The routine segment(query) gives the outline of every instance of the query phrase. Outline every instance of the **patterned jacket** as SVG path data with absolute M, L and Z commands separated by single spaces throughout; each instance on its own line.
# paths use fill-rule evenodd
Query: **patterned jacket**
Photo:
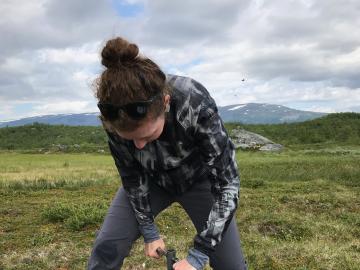
M 112 133 L 107 132 L 109 147 L 122 180 L 122 184 L 128 195 L 133 206 L 140 230 L 144 236 L 145 242 L 149 242 L 153 239 L 158 239 L 158 235 L 150 205 L 149 196 L 149 181 L 153 181 L 169 192 L 175 194 L 182 194 L 191 187 L 194 182 L 201 181 L 206 178 L 210 179 L 212 187 L 211 191 L 215 199 L 204 230 L 195 236 L 194 243 L 194 248 L 208 255 L 221 240 L 234 214 L 238 204 L 240 181 L 235 156 L 234 146 L 229 137 L 219 116 L 215 102 L 204 87 L 196 81 L 190 78 L 172 75 L 168 75 L 168 82 L 172 89 L 171 96 L 170 110 L 167 114 L 164 129 L 160 137 L 156 140 L 149 143 L 141 150 L 137 149 L 132 140 L 126 140 Z

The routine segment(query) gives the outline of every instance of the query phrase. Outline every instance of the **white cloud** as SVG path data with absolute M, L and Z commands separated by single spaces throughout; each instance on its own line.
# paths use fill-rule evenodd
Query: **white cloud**
M 34 0 L 30 1 L 18 0 L 2 0 L 0 6 L 0 25 L 9 23 L 16 24 L 20 24 L 28 22 L 30 20 L 35 19 L 44 14 L 44 9 L 43 4 L 47 1 L 41 0 Z
M 4 72 L 4 71 L 12 74 L 18 75 L 22 75 L 31 74 L 34 68 L 34 64 L 32 61 L 28 61 L 28 60 L 21 57 L 16 57 L 12 56 L 14 57 L 8 57 L 4 62 L 0 64 L 0 70 Z
M 14 120 L 10 117 L 13 117 L 14 113 L 13 110 L 13 106 L 11 106 L 8 104 L 4 103 L 3 105 L 1 101 L 0 102 L 0 111 L 1 119 L 0 121 L 7 120 Z
M 98 64 L 100 58 L 98 50 L 100 44 L 96 43 L 97 44 L 87 44 L 80 47 L 76 47 L 60 49 L 44 49 L 39 52 L 40 56 L 41 62 L 55 63 L 60 64 L 72 64 L 91 65 Z
M 271 103 L 297 106 L 301 109 L 336 111 L 357 110 L 360 102 L 360 60 L 360 37 L 357 33 L 360 26 L 359 1 L 318 0 L 270 1 L 261 0 L 249 1 L 225 0 L 172 1 L 124 0 L 126 4 L 143 6 L 144 10 L 135 17 L 120 17 L 110 1 L 86 0 L 63 1 L 59 0 L 2 0 L 0 4 L 0 37 L 0 103 L 7 104 L 34 103 L 38 104 L 36 113 L 47 113 L 56 108 L 56 112 L 65 112 L 74 107 L 63 104 L 77 104 L 77 110 L 94 110 L 94 99 L 90 85 L 102 69 L 99 54 L 105 40 L 118 35 L 122 36 L 138 44 L 142 53 L 154 60 L 169 72 L 193 77 L 206 86 L 220 105 L 251 102 Z M 9 107 L 0 108 L 0 119 L 11 118 L 24 114 Z
M 87 73 L 89 72 L 82 71 L 78 71 L 74 73 L 72 77 L 74 81 L 77 81 L 79 83 L 83 83 L 90 82 L 93 78 L 93 74 Z
M 67 112 L 65 113 L 81 113 L 89 109 L 91 105 L 89 102 L 85 101 L 67 101 L 65 102 L 60 102 L 48 103 L 35 106 L 34 107 L 34 115 L 55 114 Z
M 321 106 L 310 106 L 303 109 L 306 111 L 318 112 L 327 113 L 334 113 L 338 112 L 333 108 L 331 107 Z
M 147 1 L 145 0 L 124 0 L 125 3 L 133 5 L 134 4 L 143 4 Z

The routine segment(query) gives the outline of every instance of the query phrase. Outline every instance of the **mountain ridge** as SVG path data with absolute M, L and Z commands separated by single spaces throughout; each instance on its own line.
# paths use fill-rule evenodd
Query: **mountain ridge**
M 282 105 L 278 105 L 263 103 L 247 103 L 243 104 L 236 104 L 224 106 L 218 106 L 219 113 L 224 122 L 239 122 L 245 124 L 273 124 L 299 122 L 310 120 L 327 115 L 327 113 L 312 112 L 293 109 Z M 101 123 L 98 117 L 99 112 L 90 112 L 88 113 L 75 113 L 48 115 L 36 116 L 23 118 L 16 120 L 0 122 L 0 128 L 8 126 L 10 127 L 15 126 L 20 126 L 35 123 L 35 122 L 40 123 L 54 125 L 85 126 L 99 126 Z
M 299 110 L 290 108 L 282 105 L 278 105 L 263 103 L 248 103 L 244 104 L 238 104 L 219 107 L 219 112 L 225 122 L 240 122 L 244 124 L 277 124 L 284 123 L 301 122 L 321 117 L 327 115 L 327 113 L 323 113 L 307 111 Z M 239 121 L 236 119 L 242 119 Z

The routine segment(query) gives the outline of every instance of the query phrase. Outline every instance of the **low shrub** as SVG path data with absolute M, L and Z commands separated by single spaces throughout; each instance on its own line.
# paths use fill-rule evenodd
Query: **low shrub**
M 47 207 L 43 210 L 41 217 L 45 220 L 52 223 L 59 222 L 63 222 L 65 226 L 69 229 L 73 231 L 77 231 L 82 229 L 87 226 L 92 225 L 98 224 L 102 222 L 106 214 L 107 210 L 109 206 L 105 203 L 95 203 L 80 205 L 60 203 L 55 204 Z

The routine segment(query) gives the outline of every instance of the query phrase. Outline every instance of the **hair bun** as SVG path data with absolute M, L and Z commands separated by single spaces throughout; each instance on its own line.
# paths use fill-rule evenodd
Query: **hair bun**
M 105 67 L 110 68 L 117 68 L 122 66 L 128 62 L 130 62 L 136 58 L 139 52 L 139 50 L 136 44 L 129 43 L 129 42 L 119 37 L 118 38 L 112 39 L 108 41 L 103 49 L 101 54 L 102 58 L 102 63 Z

